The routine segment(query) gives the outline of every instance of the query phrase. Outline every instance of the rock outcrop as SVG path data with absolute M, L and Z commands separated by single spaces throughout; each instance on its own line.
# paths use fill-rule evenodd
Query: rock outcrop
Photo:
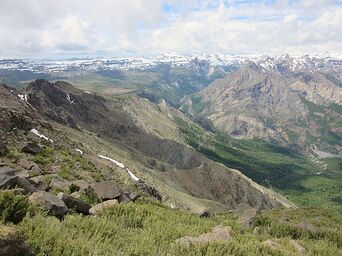
M 119 202 L 119 201 L 115 199 L 111 200 L 108 200 L 99 204 L 96 205 L 89 209 L 89 212 L 91 215 L 95 215 L 99 213 L 105 209 L 108 208 L 112 207 L 120 203 Z
M 60 199 L 65 203 L 69 210 L 72 209 L 76 211 L 77 212 L 85 214 L 89 214 L 89 210 L 91 207 L 91 205 L 84 201 L 80 199 L 75 198 L 62 192 L 61 192 L 56 196 Z
M 40 207 L 48 212 L 49 215 L 55 216 L 61 219 L 68 213 L 68 209 L 64 202 L 59 198 L 47 192 L 43 191 L 37 191 L 39 192 L 35 192 L 28 198 L 29 202 Z
M 19 178 L 15 175 L 15 171 L 12 168 L 8 167 L 1 167 L 0 170 L 0 189 L 2 189 L 11 188 L 15 186 L 17 182 L 17 178 Z
M 31 143 L 27 143 L 22 149 L 22 152 L 31 154 L 35 155 L 41 152 L 42 150 L 42 148 L 38 145 L 35 143 L 29 142 Z
M 177 239 L 175 242 L 181 245 L 181 246 L 188 247 L 192 244 L 201 243 L 203 244 L 213 242 L 226 241 L 230 239 L 231 237 L 231 227 L 227 226 L 221 226 L 221 225 L 213 228 L 211 232 L 203 234 L 197 237 L 194 237 L 188 236 Z
M 96 183 L 91 185 L 91 189 L 98 199 L 103 200 L 108 200 L 118 198 L 121 194 L 122 196 L 122 189 L 120 185 L 115 181 L 113 180 L 109 180 L 111 181 L 105 181 Z

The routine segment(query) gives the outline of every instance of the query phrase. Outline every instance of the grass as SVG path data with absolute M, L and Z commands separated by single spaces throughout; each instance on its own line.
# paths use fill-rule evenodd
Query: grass
M 96 182 L 102 180 L 102 175 L 100 171 L 96 168 L 94 164 L 83 157 L 77 153 L 71 153 L 69 149 L 63 148 L 54 148 L 46 146 L 39 154 L 35 155 L 32 159 L 35 163 L 39 164 L 43 170 L 48 170 L 51 165 L 58 165 L 59 169 L 57 173 L 60 177 L 66 179 L 70 181 L 83 178 L 80 171 L 84 171 L 89 172 Z
M 245 140 L 237 140 L 220 133 L 214 134 L 206 132 L 198 126 L 184 121 L 179 118 L 176 121 L 183 136 L 186 142 L 197 150 L 211 159 L 222 163 L 229 167 L 237 169 L 258 183 L 265 186 L 280 192 L 293 202 L 302 206 L 319 205 L 342 211 L 342 205 L 340 204 L 342 189 L 342 168 L 341 159 L 334 159 L 326 160 L 328 164 L 327 170 L 323 173 L 318 175 L 317 173 L 322 172 L 321 168 L 304 156 L 287 148 L 283 147 L 257 139 Z
M 34 156 L 32 160 L 36 163 L 40 165 L 41 165 L 45 166 L 54 162 L 54 148 L 50 147 L 44 147 L 41 152 Z
M 39 214 L 33 217 L 26 217 L 19 225 L 19 230 L 37 255 L 169 255 L 284 255 L 298 255 L 295 248 L 290 244 L 290 239 L 296 239 L 297 243 L 306 248 L 310 255 L 337 255 L 341 250 L 341 216 L 322 209 L 277 210 L 265 213 L 257 219 L 253 228 L 242 229 L 238 223 L 236 218 L 231 214 L 218 215 L 210 218 L 204 218 L 175 209 L 171 209 L 151 201 L 139 201 L 135 203 L 121 204 L 108 209 L 96 218 L 87 216 L 75 215 L 67 215 L 65 220 L 61 222 L 55 218 Z M 226 241 L 203 244 L 194 244 L 189 247 L 183 247 L 174 241 L 179 238 L 185 236 L 197 236 L 210 231 L 214 227 L 221 224 L 232 227 L 231 239 Z M 298 227 L 304 220 L 309 221 L 315 225 L 317 232 L 311 233 Z M 272 249 L 262 243 L 269 238 L 279 243 L 279 247 Z M 284 215 L 290 219 L 290 223 L 281 223 L 277 220 Z M 257 232 L 252 230 L 257 227 Z

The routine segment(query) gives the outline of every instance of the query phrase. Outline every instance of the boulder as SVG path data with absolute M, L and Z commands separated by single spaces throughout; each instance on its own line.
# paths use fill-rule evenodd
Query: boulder
M 130 200 L 134 202 L 136 200 L 141 196 L 138 194 L 136 194 L 132 192 L 133 193 L 129 193 L 128 196 Z
M 79 191 L 86 191 L 90 188 L 90 184 L 87 181 L 83 180 L 75 180 L 77 181 L 73 181 L 72 184 L 78 187 L 79 187 Z
M 56 196 L 59 198 L 64 202 L 69 209 L 73 209 L 77 212 L 85 214 L 89 214 L 89 210 L 91 207 L 91 205 L 84 201 L 77 198 L 75 198 L 62 192 L 61 192 Z
M 42 150 L 42 148 L 38 145 L 35 143 L 29 142 L 31 143 L 27 143 L 22 149 L 22 152 L 31 154 L 35 155 L 41 152 Z
M 34 255 L 31 250 L 26 244 L 23 238 L 19 234 L 15 228 L 11 226 L 1 225 L 0 226 L 0 255 L 7 256 L 32 256 Z
M 51 179 L 50 186 L 53 188 L 57 188 L 64 191 L 68 191 L 70 188 L 72 184 L 71 182 L 62 178 L 57 175 L 53 175 Z
M 30 176 L 30 174 L 28 170 L 24 169 L 23 170 L 17 171 L 15 173 L 18 177 L 27 178 L 31 177 Z
M 199 243 L 206 243 L 222 241 L 226 241 L 230 239 L 231 237 L 231 228 L 232 227 L 219 225 L 219 226 L 214 227 L 211 232 L 203 234 L 197 237 L 186 236 L 178 239 L 175 242 L 179 244 L 184 247 L 189 247 L 191 243 L 192 244 Z
M 8 167 L 0 167 L 0 189 L 11 188 L 15 186 L 17 182 L 18 176 L 15 175 L 15 171 L 12 168 Z
M 120 185 L 115 181 L 113 180 L 109 180 L 111 181 L 105 181 L 96 183 L 91 185 L 91 189 L 98 199 L 103 200 L 108 200 L 117 198 L 122 194 L 122 190 Z
M 78 191 L 76 191 L 72 193 L 69 195 L 75 198 L 80 199 L 81 197 L 81 193 Z
M 0 141 L 0 156 L 4 156 L 6 152 L 6 144 L 4 142 Z
M 27 179 L 22 177 L 18 177 L 17 180 L 17 186 L 23 189 L 24 189 L 25 193 L 30 194 L 37 191 L 37 190 Z
M 38 206 L 45 210 L 47 210 L 49 215 L 55 216 L 59 218 L 59 219 L 63 219 L 64 215 L 66 215 L 68 211 L 68 209 L 64 202 L 59 198 L 58 197 L 44 191 L 37 191 L 39 192 L 35 192 L 29 197 L 28 201 L 33 204 Z
M 241 202 L 235 212 L 239 219 L 238 220 L 241 226 L 244 227 L 249 227 L 252 223 L 254 219 L 258 212 L 259 211 L 255 208 Z
M 123 193 L 117 198 L 120 204 L 121 203 L 126 203 L 131 201 L 130 197 L 127 195 Z
M 41 170 L 40 168 L 35 162 L 27 160 L 28 159 L 22 158 L 19 161 L 19 165 L 26 170 L 27 170 L 30 176 L 33 176 L 41 174 Z
M 29 180 L 38 190 L 47 191 L 49 189 L 49 185 L 46 183 L 43 175 L 39 175 L 41 176 L 36 176 L 29 179 Z
M 114 199 L 113 200 L 109 200 L 96 205 L 89 209 L 89 214 L 94 215 L 95 215 L 107 208 L 112 207 L 118 204 L 119 203 L 118 200 Z

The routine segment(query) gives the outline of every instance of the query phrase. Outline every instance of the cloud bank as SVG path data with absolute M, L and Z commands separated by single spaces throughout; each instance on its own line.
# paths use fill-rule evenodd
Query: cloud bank
M 0 0 L 0 57 L 12 57 L 33 56 L 38 57 L 61 56 L 87 56 L 108 55 L 112 56 L 141 55 L 154 55 L 168 52 L 189 53 L 255 54 L 281 54 L 286 52 L 291 54 L 342 53 L 342 0 L 305 0 L 301 1 L 287 0 L 228 0 L 224 1 L 214 0 L 123 0 L 10 0 Z

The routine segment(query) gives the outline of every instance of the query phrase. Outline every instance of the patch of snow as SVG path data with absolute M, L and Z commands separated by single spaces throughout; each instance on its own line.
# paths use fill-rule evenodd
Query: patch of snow
M 82 156 L 83 152 L 83 151 L 77 148 L 75 150 L 81 154 Z
M 71 98 L 69 94 L 67 92 L 67 100 L 68 100 L 70 104 L 75 104 L 74 100 L 71 100 Z
M 99 158 L 100 156 L 100 158 L 108 160 L 112 162 L 117 165 L 117 166 L 121 168 L 125 168 L 124 164 L 117 161 L 113 159 L 102 155 L 98 155 Z
M 84 91 L 85 93 L 90 94 L 92 92 L 88 91 Z
M 21 98 L 19 99 L 24 101 L 27 102 L 27 94 L 18 94 L 18 97 Z M 13 92 L 12 89 L 11 92 Z
M 131 178 L 136 181 L 139 181 L 139 178 L 132 173 L 127 167 L 126 169 Z
M 31 129 L 31 132 L 39 137 L 45 139 L 43 140 L 50 141 L 52 144 L 53 142 L 54 141 L 50 139 L 44 135 L 39 133 L 38 130 L 34 129 Z
M 123 163 L 118 162 L 118 161 L 108 157 L 101 155 L 99 155 L 97 156 L 103 159 L 108 160 L 115 164 L 119 167 L 121 168 L 126 170 L 129 175 L 133 180 L 138 181 L 140 180 L 137 176 L 132 173 L 128 168 L 125 169 L 125 166 Z

